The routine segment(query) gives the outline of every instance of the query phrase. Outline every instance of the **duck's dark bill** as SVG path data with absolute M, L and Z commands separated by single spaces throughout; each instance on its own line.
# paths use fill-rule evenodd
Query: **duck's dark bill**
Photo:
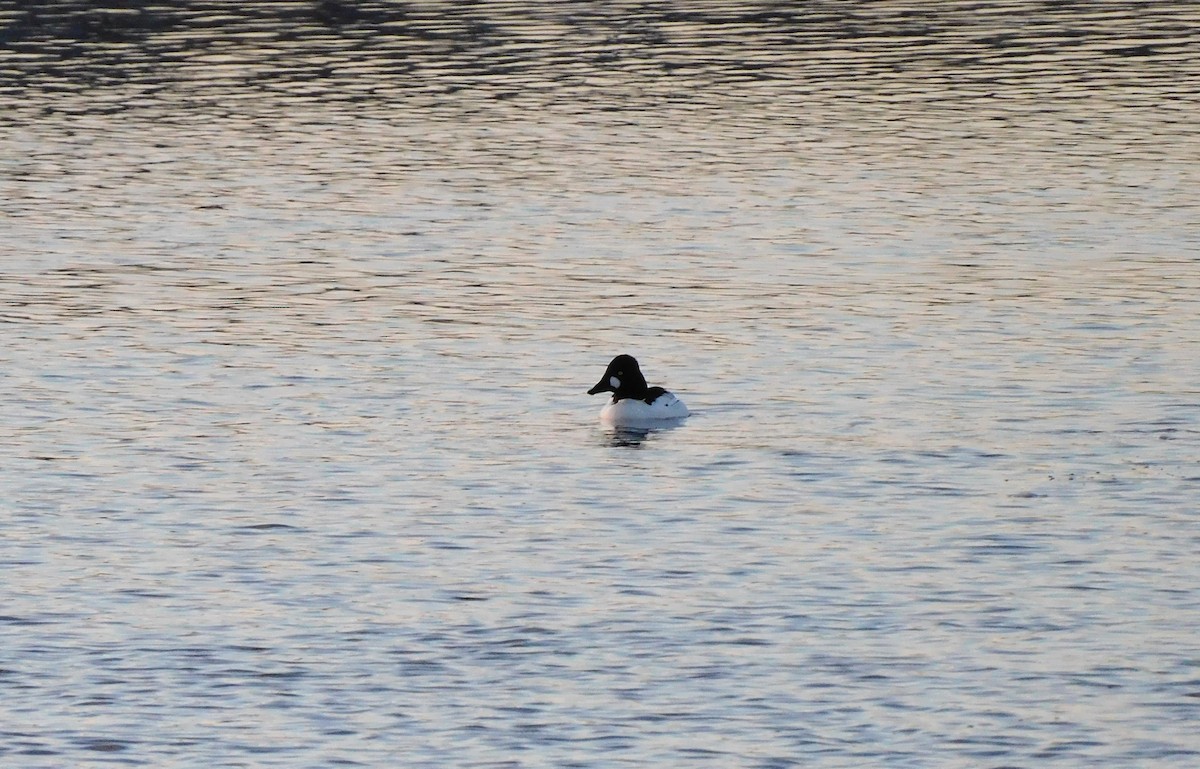
M 614 388 L 610 385 L 606 379 L 603 379 L 590 389 L 587 391 L 590 396 L 601 392 L 614 391 Z

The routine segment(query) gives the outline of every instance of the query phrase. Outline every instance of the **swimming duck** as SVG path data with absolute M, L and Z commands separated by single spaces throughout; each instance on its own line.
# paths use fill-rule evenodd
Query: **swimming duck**
M 631 355 L 618 355 L 610 363 L 602 378 L 587 393 L 613 392 L 612 400 L 600 412 L 600 421 L 616 427 L 629 426 L 649 426 L 671 420 L 677 420 L 688 416 L 690 412 L 682 401 L 670 392 L 661 387 L 649 387 L 636 360 Z

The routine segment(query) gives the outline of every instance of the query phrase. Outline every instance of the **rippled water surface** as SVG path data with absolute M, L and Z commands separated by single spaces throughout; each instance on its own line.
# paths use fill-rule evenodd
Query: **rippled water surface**
M 1185 767 L 1200 763 L 1200 376 L 1200 13 L 1194 3 L 401 3 L 397 2 L 0 3 L 0 766 L 280 766 Z M 617 352 L 637 354 L 650 380 L 675 390 L 695 413 L 682 427 L 645 434 L 608 434 L 587 391 Z

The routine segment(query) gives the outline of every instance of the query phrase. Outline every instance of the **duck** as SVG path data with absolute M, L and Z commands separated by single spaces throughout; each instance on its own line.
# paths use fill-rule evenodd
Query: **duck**
M 649 387 L 636 359 L 630 355 L 622 354 L 613 358 L 599 382 L 587 392 L 591 395 L 603 392 L 613 392 L 612 400 L 603 407 L 600 414 L 600 422 L 615 427 L 645 427 L 679 420 L 691 414 L 685 404 L 672 393 L 659 386 Z

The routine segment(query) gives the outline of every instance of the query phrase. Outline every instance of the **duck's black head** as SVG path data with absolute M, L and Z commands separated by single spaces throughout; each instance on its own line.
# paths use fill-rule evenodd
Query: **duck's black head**
M 611 361 L 599 382 L 588 391 L 589 395 L 604 392 L 614 392 L 613 399 L 615 401 L 625 398 L 644 398 L 648 389 L 645 379 L 636 360 L 631 355 L 619 355 Z

